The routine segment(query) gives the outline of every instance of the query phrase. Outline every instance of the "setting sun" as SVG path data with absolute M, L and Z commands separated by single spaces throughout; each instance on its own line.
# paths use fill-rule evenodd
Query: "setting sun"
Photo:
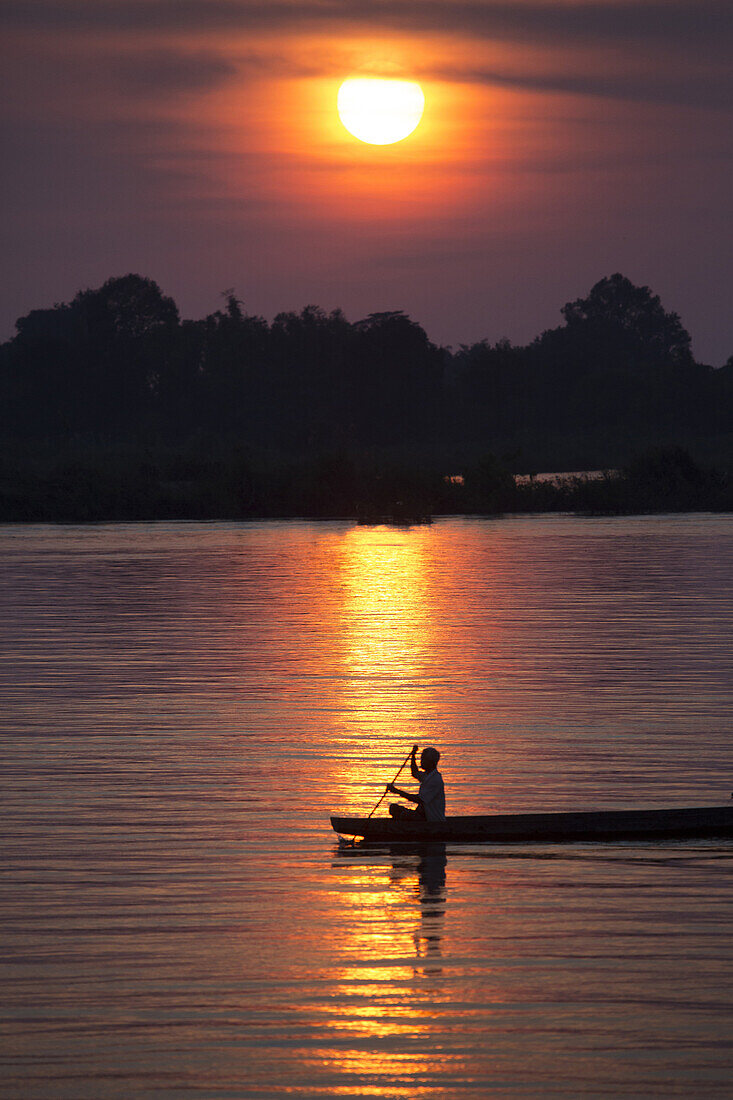
M 394 79 L 350 78 L 343 82 L 339 90 L 337 103 L 339 116 L 345 128 L 358 139 L 369 144 L 386 145 L 400 141 L 413 132 L 420 122 L 424 110 L 425 100 L 421 87 L 415 82 Z

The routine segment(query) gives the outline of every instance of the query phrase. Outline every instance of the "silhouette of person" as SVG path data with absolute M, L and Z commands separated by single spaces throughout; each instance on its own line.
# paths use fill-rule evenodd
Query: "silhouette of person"
M 418 746 L 414 744 L 411 755 L 411 775 L 420 783 L 418 796 L 397 788 L 394 784 L 388 784 L 386 790 L 416 804 L 416 808 L 412 810 L 397 803 L 389 804 L 389 815 L 398 820 L 411 820 L 420 819 L 439 822 L 445 820 L 445 795 L 443 778 L 436 768 L 441 754 L 432 746 L 423 748 L 420 759 L 421 769 L 416 766 L 416 755 Z

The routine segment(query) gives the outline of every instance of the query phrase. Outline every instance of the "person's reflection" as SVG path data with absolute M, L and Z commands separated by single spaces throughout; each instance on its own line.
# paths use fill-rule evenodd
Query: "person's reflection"
M 441 944 L 446 904 L 446 870 L 447 862 L 446 845 L 442 843 L 426 844 L 411 848 L 404 845 L 390 846 L 386 852 L 384 847 L 375 848 L 357 843 L 340 846 L 336 849 L 337 865 L 343 860 L 353 860 L 359 864 L 366 862 L 377 868 L 381 866 L 387 871 L 383 884 L 391 891 L 401 896 L 393 898 L 397 905 L 389 905 L 383 912 L 393 914 L 395 942 L 406 933 L 404 917 L 405 910 L 413 912 L 416 919 L 411 933 L 417 961 L 414 967 L 414 974 L 424 976 L 441 974 Z
M 419 904 L 420 922 L 412 934 L 417 958 L 424 961 L 423 965 L 416 968 L 426 974 L 438 974 L 442 972 L 438 963 L 441 958 L 441 944 L 446 902 L 446 867 L 447 863 L 446 844 L 435 844 L 422 846 L 417 857 L 412 853 L 407 859 L 397 848 L 392 849 L 392 867 L 389 880 L 392 884 L 409 887 Z
M 417 957 L 429 960 L 432 964 L 429 968 L 425 967 L 425 973 L 442 973 L 442 969 L 434 963 L 441 957 L 441 940 L 445 915 L 446 893 L 446 870 L 447 858 L 445 844 L 428 847 L 421 856 L 418 868 L 419 897 L 421 912 L 421 924 L 414 936 Z

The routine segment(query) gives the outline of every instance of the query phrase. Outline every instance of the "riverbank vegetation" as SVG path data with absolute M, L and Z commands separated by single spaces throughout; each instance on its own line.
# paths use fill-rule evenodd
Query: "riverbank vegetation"
M 447 475 L 426 460 L 414 464 L 384 456 L 362 456 L 359 461 L 342 454 L 304 458 L 225 449 L 77 449 L 23 452 L 6 448 L 0 455 L 0 522 L 81 522 L 115 520 L 198 520 L 302 517 L 352 519 L 367 523 L 417 524 L 433 516 L 453 514 L 493 514 L 555 511 L 600 514 L 688 511 L 733 511 L 733 478 L 723 470 L 698 465 L 683 448 L 671 447 L 647 451 L 622 469 L 590 474 L 559 474 L 549 478 L 515 477 L 491 454 L 467 467 L 464 475 Z
M 377 313 L 352 324 L 338 311 L 327 314 L 315 307 L 278 315 L 271 323 L 247 313 L 232 291 L 225 294 L 224 308 L 199 321 L 181 320 L 176 305 L 150 280 L 132 274 L 79 293 L 71 302 L 33 311 L 17 321 L 15 337 L 0 347 L 0 520 L 200 519 L 305 516 L 413 522 L 434 514 L 553 510 L 599 512 L 733 509 L 733 357 L 719 369 L 694 361 L 689 334 L 651 291 L 617 275 L 599 281 L 587 295 L 562 307 L 563 324 L 523 346 L 485 341 L 455 350 L 435 346 L 419 325 L 401 312 Z M 608 470 L 600 476 L 533 477 L 547 470 Z

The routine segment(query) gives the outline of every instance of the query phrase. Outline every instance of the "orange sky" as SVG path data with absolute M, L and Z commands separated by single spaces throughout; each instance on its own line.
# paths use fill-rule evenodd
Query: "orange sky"
M 652 287 L 692 332 L 696 354 L 718 365 L 733 352 L 728 289 L 733 271 L 729 232 L 731 125 L 728 7 L 717 0 L 576 0 L 546 4 L 528 0 L 411 0 L 302 3 L 285 0 L 34 0 L 34 4 L 0 3 L 6 93 L 0 111 L 8 160 L 4 172 L 5 305 L 0 327 L 5 338 L 18 315 L 130 270 L 155 278 L 190 317 L 217 309 L 221 289 L 234 287 L 248 310 L 268 316 L 310 303 L 343 308 L 352 320 L 378 309 L 405 309 L 440 343 L 507 337 L 520 342 L 559 322 L 559 308 L 614 270 Z M 334 105 L 340 81 L 353 75 L 392 75 L 420 81 L 426 95 L 425 117 L 413 135 L 394 146 L 368 146 L 345 133 Z

